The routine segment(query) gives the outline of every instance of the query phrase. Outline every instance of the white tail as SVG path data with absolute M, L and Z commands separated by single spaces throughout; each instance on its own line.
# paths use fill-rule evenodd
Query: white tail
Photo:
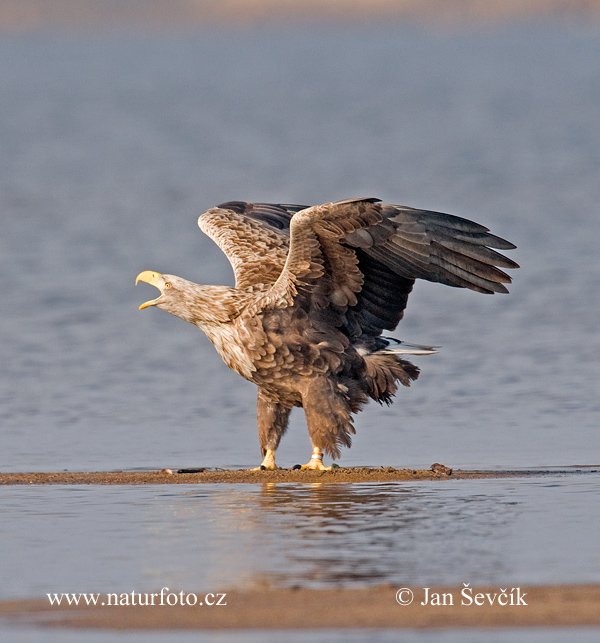
M 381 339 L 387 342 L 387 346 L 384 348 L 377 351 L 378 354 L 383 354 L 427 355 L 437 353 L 437 349 L 441 346 L 427 346 L 408 343 L 393 338 L 385 337 L 381 337 Z

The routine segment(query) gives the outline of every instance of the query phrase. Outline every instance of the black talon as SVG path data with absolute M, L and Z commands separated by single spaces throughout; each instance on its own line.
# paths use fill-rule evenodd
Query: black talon
M 302 468 L 300 464 L 296 464 L 291 468 L 294 470 L 298 470 Z

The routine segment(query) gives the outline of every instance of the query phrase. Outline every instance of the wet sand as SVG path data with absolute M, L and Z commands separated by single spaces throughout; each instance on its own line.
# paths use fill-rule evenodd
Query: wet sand
M 600 472 L 600 467 L 570 467 L 562 469 L 534 470 L 500 470 L 496 471 L 474 470 L 455 470 L 435 462 L 430 469 L 397 469 L 393 467 L 367 468 L 369 467 L 341 468 L 324 471 L 281 469 L 273 471 L 256 471 L 248 469 L 233 470 L 215 469 L 192 469 L 149 471 L 79 472 L 46 472 L 0 473 L 0 485 L 50 485 L 55 484 L 66 485 L 124 485 L 169 484 L 236 483 L 301 483 L 332 482 L 355 483 L 433 480 L 450 479 L 492 479 L 514 477 L 536 477 L 552 475 L 577 475 Z
M 520 587 L 518 596 L 516 588 L 474 587 L 472 596 L 488 593 L 492 596 L 506 590 L 502 600 L 508 605 L 499 605 L 496 598 L 493 605 L 471 603 L 461 595 L 462 587 L 430 589 L 428 593 L 431 600 L 434 591 L 445 596 L 446 605 L 421 604 L 425 601 L 425 589 L 413 587 L 414 599 L 410 605 L 400 605 L 396 600 L 397 587 L 381 586 L 369 589 L 342 589 L 320 590 L 298 589 L 258 589 L 254 591 L 229 591 L 210 598 L 210 602 L 223 601 L 221 605 L 174 605 L 71 607 L 50 607 L 48 600 L 20 600 L 0 602 L 0 618 L 8 618 L 12 623 L 57 627 L 133 630 L 174 630 L 321 629 L 400 628 L 596 626 L 600 625 L 600 585 L 566 585 L 556 586 Z M 511 594 L 516 604 L 519 596 L 526 604 L 510 605 Z M 197 592 L 198 601 L 205 599 L 205 595 Z M 99 601 L 106 599 L 106 595 L 100 595 Z

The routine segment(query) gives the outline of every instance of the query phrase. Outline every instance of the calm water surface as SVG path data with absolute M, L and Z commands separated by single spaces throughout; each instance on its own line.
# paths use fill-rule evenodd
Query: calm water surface
M 517 640 L 521 643 L 563 643 L 567 640 L 579 643 L 597 643 L 599 633 L 592 628 L 565 628 L 492 630 L 488 628 L 480 630 L 439 630 L 425 631 L 369 630 L 334 632 L 326 630 L 304 631 L 300 633 L 284 631 L 208 632 L 192 633 L 168 631 L 168 641 L 204 643 L 279 643 L 283 640 L 290 643 L 304 643 L 309 636 L 321 643 L 396 643 L 436 643 L 441 639 L 448 643 L 513 643 Z M 7 628 L 6 632 L 15 643 L 97 643 L 162 643 L 165 639 L 166 633 L 92 631 L 38 630 L 27 628 Z
M 488 584 L 600 582 L 600 553 L 595 545 L 600 522 L 600 500 L 597 474 L 522 480 L 443 481 L 417 485 L 407 484 L 224 485 L 133 487 L 13 487 L 2 491 L 2 526 L 0 530 L 4 553 L 0 573 L 12 582 L 0 588 L 0 597 L 37 596 L 52 592 L 150 591 L 165 586 L 182 591 L 218 591 L 233 587 L 249 588 L 267 583 L 275 586 L 334 587 L 363 587 L 387 583 L 400 586 Z
M 175 591 L 219 592 L 234 587 L 246 589 L 266 584 L 283 587 L 366 587 L 389 582 L 392 591 L 401 586 L 462 585 L 516 586 L 524 584 L 600 582 L 600 555 L 596 535 L 600 529 L 600 500 L 597 474 L 562 475 L 528 479 L 431 482 L 420 484 L 204 485 L 130 487 L 5 487 L 1 495 L 3 557 L 0 560 L 0 577 L 11 580 L 0 588 L 0 598 L 43 596 L 48 592 L 157 592 L 163 586 Z M 559 641 L 558 631 L 521 634 L 513 631 L 494 633 L 493 641 Z M 259 634 L 202 635 L 201 641 L 259 641 Z M 593 641 L 599 630 L 581 630 L 576 640 Z M 430 641 L 430 633 L 407 633 L 406 640 Z M 470 632 L 471 639 L 459 639 L 456 632 L 445 632 L 445 640 L 483 640 Z M 384 632 L 373 633 L 372 641 L 397 640 Z M 338 641 L 340 635 L 319 633 L 319 641 Z M 280 640 L 277 633 L 262 633 L 262 640 Z M 24 638 L 33 632 L 29 628 L 16 628 Z M 12 638 L 15 630 L 5 623 L 1 625 Z M 95 641 L 93 632 L 85 632 L 83 640 Z
M 377 26 L 215 31 L 184 36 L 4 35 L 0 41 L 0 271 L 3 285 L 0 307 L 0 471 L 249 466 L 258 463 L 254 387 L 228 371 L 199 331 L 157 310 L 137 311 L 150 289 L 132 286 L 136 273 L 150 268 L 206 283 L 233 283 L 227 260 L 195 227 L 199 212 L 229 199 L 316 203 L 351 196 L 378 196 L 393 202 L 451 212 L 477 220 L 520 246 L 511 256 L 521 264 L 509 297 L 489 297 L 419 282 L 396 336 L 409 341 L 444 345 L 439 355 L 416 359 L 423 376 L 387 410 L 373 405 L 358 418 L 354 448 L 343 453 L 340 465 L 428 466 L 436 460 L 454 467 L 537 467 L 599 464 L 600 263 L 598 259 L 600 179 L 600 30 L 595 27 L 545 24 L 443 33 Z M 36 596 L 55 591 L 144 591 L 165 585 L 182 589 L 244 587 L 263 582 L 314 587 L 380 584 L 599 582 L 597 476 L 589 475 L 534 479 L 384 485 L 4 488 L 0 491 L 1 597 Z M 299 413 L 280 449 L 279 463 L 287 467 L 308 457 L 310 445 Z M 519 641 L 553 641 L 558 633 L 518 633 Z M 18 630 L 11 640 L 36 640 L 33 631 Z M 214 635 L 193 640 L 234 641 L 237 635 Z M 429 633 L 407 633 L 405 640 L 429 641 Z M 397 640 L 380 631 L 372 640 Z M 508 641 L 505 632 L 485 640 Z M 462 632 L 460 641 L 482 639 Z

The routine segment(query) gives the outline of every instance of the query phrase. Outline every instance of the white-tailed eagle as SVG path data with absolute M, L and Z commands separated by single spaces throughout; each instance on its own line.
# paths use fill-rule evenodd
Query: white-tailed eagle
M 341 446 L 349 447 L 354 429 L 351 417 L 371 399 L 389 404 L 399 383 L 408 386 L 420 371 L 401 355 L 435 352 L 432 347 L 410 345 L 381 335 L 384 330 L 394 330 L 401 319 L 416 278 L 487 293 L 506 293 L 510 277 L 499 268 L 518 268 L 516 263 L 493 249 L 514 249 L 514 244 L 491 234 L 486 227 L 462 218 L 446 214 L 381 203 L 379 199 L 369 198 L 339 201 L 311 207 L 299 205 L 229 202 L 210 209 L 199 217 L 198 225 L 220 248 L 232 264 L 236 287 L 198 285 L 176 276 L 145 270 L 136 279 L 158 287 L 161 296 L 139 307 L 157 306 L 202 329 L 230 368 L 258 386 L 258 431 L 263 460 L 261 468 L 275 469 L 275 452 L 287 427 L 291 408 L 303 407 L 314 452 L 306 468 L 323 469 L 323 452 L 339 458 Z

